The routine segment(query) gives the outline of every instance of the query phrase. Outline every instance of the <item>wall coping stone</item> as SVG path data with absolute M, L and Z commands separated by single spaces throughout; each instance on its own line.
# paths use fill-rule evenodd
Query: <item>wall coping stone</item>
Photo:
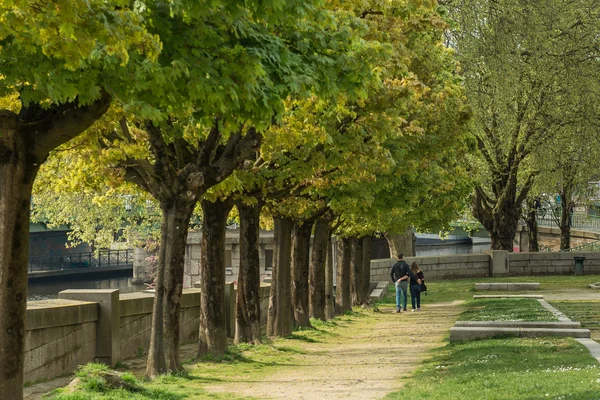
M 535 295 L 523 294 L 521 295 L 474 295 L 473 298 L 475 299 L 496 298 L 526 298 L 543 299 L 544 295 Z
M 563 337 L 586 338 L 590 338 L 590 333 L 589 329 L 564 329 L 542 328 L 517 328 L 479 327 L 452 327 L 450 330 L 450 341 L 452 342 L 497 337 L 513 336 L 514 337 L 532 337 L 555 336 Z
M 570 329 L 577 329 L 581 328 L 580 322 L 565 321 L 553 322 L 527 321 L 457 321 L 454 326 L 461 327 L 504 327 L 541 328 Z
M 98 321 L 98 305 L 94 302 L 63 299 L 51 299 L 31 302 L 27 302 L 26 319 L 26 331 L 69 325 Z
M 489 283 L 475 283 L 475 290 L 501 290 L 508 291 L 531 290 L 540 290 L 540 283 L 518 282 L 509 282 L 495 283 L 491 282 Z

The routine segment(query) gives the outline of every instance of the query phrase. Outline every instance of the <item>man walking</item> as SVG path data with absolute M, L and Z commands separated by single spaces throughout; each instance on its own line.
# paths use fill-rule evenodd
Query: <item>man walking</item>
M 396 313 L 400 313 L 402 310 L 407 311 L 407 302 L 408 280 L 409 277 L 420 284 L 421 282 L 414 274 L 411 270 L 409 265 L 404 259 L 404 255 L 399 253 L 398 257 L 399 261 L 392 266 L 390 274 L 392 280 L 395 284 L 396 294 Z

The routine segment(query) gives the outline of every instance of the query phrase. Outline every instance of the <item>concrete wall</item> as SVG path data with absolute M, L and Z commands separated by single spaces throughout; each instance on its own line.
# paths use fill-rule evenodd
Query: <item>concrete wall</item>
M 495 272 L 492 258 L 490 254 L 476 254 L 430 257 L 409 257 L 405 259 L 409 264 L 416 260 L 428 280 L 451 279 L 470 278 L 492 276 L 557 275 L 574 274 L 574 257 L 585 257 L 584 266 L 584 274 L 600 274 L 600 252 L 545 252 L 531 253 L 527 252 L 513 253 L 507 253 L 495 252 L 500 259 L 496 258 L 496 262 L 507 268 L 499 272 L 497 267 Z M 390 268 L 398 260 L 394 259 L 371 260 L 371 281 L 390 281 Z M 507 256 L 507 260 L 501 260 L 503 256 Z
M 585 257 L 584 266 L 584 274 L 600 274 L 600 253 L 596 252 L 588 252 L 584 253 L 578 252 L 545 252 L 533 253 L 524 252 L 520 253 L 510 253 L 509 258 L 510 276 L 535 275 L 565 275 L 574 273 L 574 266 L 573 257 Z
M 191 230 L 188 234 L 185 256 L 185 264 L 184 287 L 192 287 L 193 283 L 199 280 L 200 276 L 201 254 L 201 246 L 202 236 L 201 231 Z M 226 267 L 226 281 L 237 281 L 239 266 L 240 251 L 239 242 L 239 230 L 236 229 L 226 230 L 226 240 L 225 244 L 226 252 L 225 257 Z M 273 251 L 274 247 L 274 231 L 260 231 L 259 244 L 260 272 L 262 278 L 270 276 L 270 271 L 266 271 L 266 251 Z
M 29 302 L 27 306 L 25 350 L 25 382 L 31 382 L 51 378 L 72 372 L 77 366 L 91 362 L 104 362 L 114 366 L 118 361 L 146 353 L 149 347 L 154 295 L 150 293 L 131 293 L 119 295 L 117 289 L 103 290 L 67 290 L 59 293 L 60 299 Z M 180 343 L 189 343 L 198 339 L 200 307 L 200 289 L 184 289 L 181 302 Z M 233 337 L 235 326 L 235 308 L 236 288 L 233 283 L 228 283 L 229 293 L 226 298 L 228 336 Z M 269 300 L 270 284 L 262 284 L 260 289 L 261 323 L 265 327 Z M 82 301 L 87 298 L 94 301 Z
M 538 226 L 538 240 L 540 247 L 553 251 L 559 251 L 560 247 L 561 233 L 560 228 L 554 227 Z M 573 229 L 571 231 L 571 247 L 576 247 L 593 242 L 600 241 L 600 232 L 584 231 Z M 529 249 L 528 228 L 523 225 L 519 225 L 516 233 L 514 246 L 520 249 L 521 252 L 527 252 Z
M 92 361 L 96 353 L 96 322 L 98 318 L 98 303 L 56 299 L 28 303 L 26 315 L 25 354 L 24 381 L 33 382 L 50 378 L 72 372 L 78 365 Z
M 466 254 L 464 255 L 443 256 L 435 257 L 408 257 L 404 259 L 410 264 L 416 260 L 428 280 L 453 279 L 490 276 L 490 258 L 489 254 Z M 390 268 L 398 259 L 371 260 L 371 281 L 390 281 Z
M 152 311 L 154 295 L 151 293 L 130 293 L 120 295 L 120 353 L 122 359 L 130 358 L 143 353 L 147 353 L 149 347 L 152 317 Z M 186 289 L 182 295 L 180 319 L 180 343 L 188 343 L 197 340 L 199 327 L 200 291 L 196 289 Z

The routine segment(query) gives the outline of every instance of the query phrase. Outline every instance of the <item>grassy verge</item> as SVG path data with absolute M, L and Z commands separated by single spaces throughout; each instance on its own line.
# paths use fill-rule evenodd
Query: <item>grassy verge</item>
M 586 348 L 572 339 L 543 338 L 541 339 L 500 339 L 476 341 L 458 344 L 450 344 L 437 352 L 430 361 L 416 373 L 401 391 L 388 395 L 385 399 L 428 399 L 435 400 L 470 399 L 527 400 L 547 398 L 554 399 L 600 399 L 600 369 L 596 360 L 591 356 Z
M 456 280 L 443 280 L 427 281 L 428 292 L 421 294 L 422 302 L 427 303 L 446 302 L 456 300 L 470 300 L 474 294 L 516 294 L 512 292 L 500 291 L 475 291 L 475 283 L 484 282 L 514 282 L 525 283 L 536 282 L 540 283 L 540 290 L 523 291 L 518 293 L 543 294 L 546 292 L 552 293 L 563 290 L 566 288 L 578 288 L 582 290 L 593 290 L 586 287 L 592 282 L 600 282 L 600 275 L 585 275 L 583 276 L 540 276 L 518 277 L 493 277 L 475 278 Z M 395 304 L 395 298 L 394 297 L 395 289 L 394 285 L 390 281 L 389 290 L 391 295 L 382 301 L 382 303 L 389 304 Z
M 47 400 L 144 400 L 148 399 L 169 400 L 192 399 L 241 399 L 242 397 L 230 392 L 216 393 L 205 388 L 209 386 L 248 381 L 250 382 L 267 379 L 273 373 L 284 367 L 292 367 L 303 364 L 302 356 L 306 353 L 302 348 L 303 343 L 317 343 L 340 340 L 340 328 L 357 326 L 357 324 L 371 324 L 375 318 L 372 312 L 367 311 L 351 312 L 327 322 L 312 320 L 313 329 L 296 330 L 289 337 L 265 341 L 265 344 L 256 346 L 247 344 L 229 346 L 228 353 L 219 359 L 209 358 L 199 361 L 192 359 L 184 361 L 186 373 L 181 375 L 172 375 L 162 376 L 149 382 L 126 372 L 122 377 L 132 385 L 129 389 L 118 389 L 110 388 L 101 376 L 108 368 L 102 365 L 90 364 L 79 371 L 77 375 L 82 382 L 76 391 L 69 393 L 69 388 L 62 388 L 54 391 Z
M 592 338 L 596 340 L 600 340 L 600 301 L 552 301 L 551 304 L 573 320 L 580 322 L 583 328 L 590 329 Z
M 459 316 L 459 320 L 466 321 L 535 321 L 554 322 L 559 320 L 554 315 L 541 306 L 541 305 L 536 299 L 528 299 L 509 298 L 505 299 L 481 299 L 471 300 L 466 303 L 466 310 Z

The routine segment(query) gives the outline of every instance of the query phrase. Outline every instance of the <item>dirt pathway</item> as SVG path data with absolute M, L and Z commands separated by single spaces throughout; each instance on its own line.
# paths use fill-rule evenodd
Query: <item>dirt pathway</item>
M 423 311 L 394 314 L 392 306 L 383 306 L 380 313 L 375 313 L 364 321 L 358 320 L 338 330 L 339 335 L 320 343 L 298 343 L 304 354 L 295 357 L 293 365 L 285 365 L 278 368 L 278 372 L 263 380 L 258 381 L 236 380 L 203 387 L 208 391 L 234 393 L 240 396 L 250 396 L 260 399 L 380 399 L 388 393 L 400 389 L 405 378 L 418 367 L 421 362 L 428 357 L 427 351 L 443 345 L 442 339 L 448 332 L 460 311 L 459 302 L 424 305 Z

